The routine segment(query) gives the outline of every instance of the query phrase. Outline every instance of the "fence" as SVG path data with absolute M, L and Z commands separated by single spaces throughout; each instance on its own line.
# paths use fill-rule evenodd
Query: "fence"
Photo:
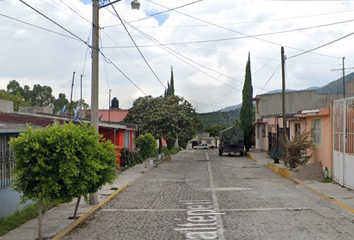
M 0 188 L 10 186 L 12 183 L 12 169 L 14 168 L 15 162 L 13 158 L 13 154 L 9 149 L 9 144 L 10 138 L 19 136 L 17 135 L 19 134 L 4 134 L 0 135 Z

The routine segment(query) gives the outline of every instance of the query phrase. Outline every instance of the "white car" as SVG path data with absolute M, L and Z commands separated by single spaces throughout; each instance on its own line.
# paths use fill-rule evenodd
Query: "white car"
M 194 146 L 193 149 L 208 149 L 209 148 L 207 144 L 199 144 L 198 146 Z

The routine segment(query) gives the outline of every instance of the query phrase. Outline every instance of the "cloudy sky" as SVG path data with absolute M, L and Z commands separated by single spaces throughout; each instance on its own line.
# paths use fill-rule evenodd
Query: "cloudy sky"
M 354 1 L 295 1 L 235 0 L 140 0 L 141 10 L 130 10 L 130 0 L 123 0 L 113 5 L 115 10 L 110 6 L 100 9 L 100 42 L 102 55 L 100 55 L 100 108 L 108 109 L 109 104 L 109 89 L 112 96 L 119 99 L 121 108 L 126 109 L 131 107 L 134 99 L 146 95 L 158 96 L 163 94 L 172 66 L 174 71 L 176 94 L 183 97 L 192 103 L 198 112 L 210 112 L 241 103 L 243 83 L 248 52 L 250 52 L 254 96 L 272 90 L 281 88 L 280 50 L 284 46 L 286 57 L 286 87 L 292 89 L 304 89 L 315 86 L 322 86 L 341 77 L 342 72 L 333 70 L 342 68 L 342 58 L 345 57 L 346 74 L 352 72 L 350 68 L 354 67 Z M 73 100 L 80 99 L 80 75 L 82 75 L 83 97 L 87 103 L 91 104 L 91 52 L 86 43 L 91 44 L 92 0 L 0 0 L 0 89 L 5 89 L 9 81 L 13 79 L 17 80 L 21 86 L 38 84 L 51 86 L 55 97 L 64 92 L 69 100 L 73 71 L 75 74 Z M 125 26 L 139 48 L 141 55 L 116 15 L 115 9 L 124 22 Z

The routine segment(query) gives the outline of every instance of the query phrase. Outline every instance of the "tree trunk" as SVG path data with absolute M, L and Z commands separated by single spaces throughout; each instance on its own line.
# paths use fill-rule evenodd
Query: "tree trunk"
M 77 200 L 77 201 L 74 213 L 73 219 L 76 219 L 77 213 L 78 208 L 80 203 L 81 197 L 80 195 Z
M 159 156 L 162 156 L 162 139 L 160 136 L 159 141 L 159 147 L 158 152 Z
M 39 240 L 43 240 L 42 222 L 43 222 L 42 213 L 43 201 L 42 199 L 39 203 L 38 208 L 38 238 Z

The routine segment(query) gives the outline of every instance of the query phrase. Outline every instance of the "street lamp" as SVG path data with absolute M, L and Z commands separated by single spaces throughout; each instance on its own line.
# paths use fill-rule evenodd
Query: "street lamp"
M 105 5 L 99 6 L 99 0 L 93 0 L 93 13 L 92 28 L 93 26 L 92 33 L 92 58 L 91 81 L 91 123 L 95 128 L 98 133 L 99 131 L 99 9 L 113 4 L 122 0 L 117 0 L 109 3 Z M 130 3 L 133 9 L 140 9 L 140 4 L 138 0 L 134 0 Z M 95 205 L 98 201 L 96 193 L 95 196 L 90 196 L 90 203 Z

